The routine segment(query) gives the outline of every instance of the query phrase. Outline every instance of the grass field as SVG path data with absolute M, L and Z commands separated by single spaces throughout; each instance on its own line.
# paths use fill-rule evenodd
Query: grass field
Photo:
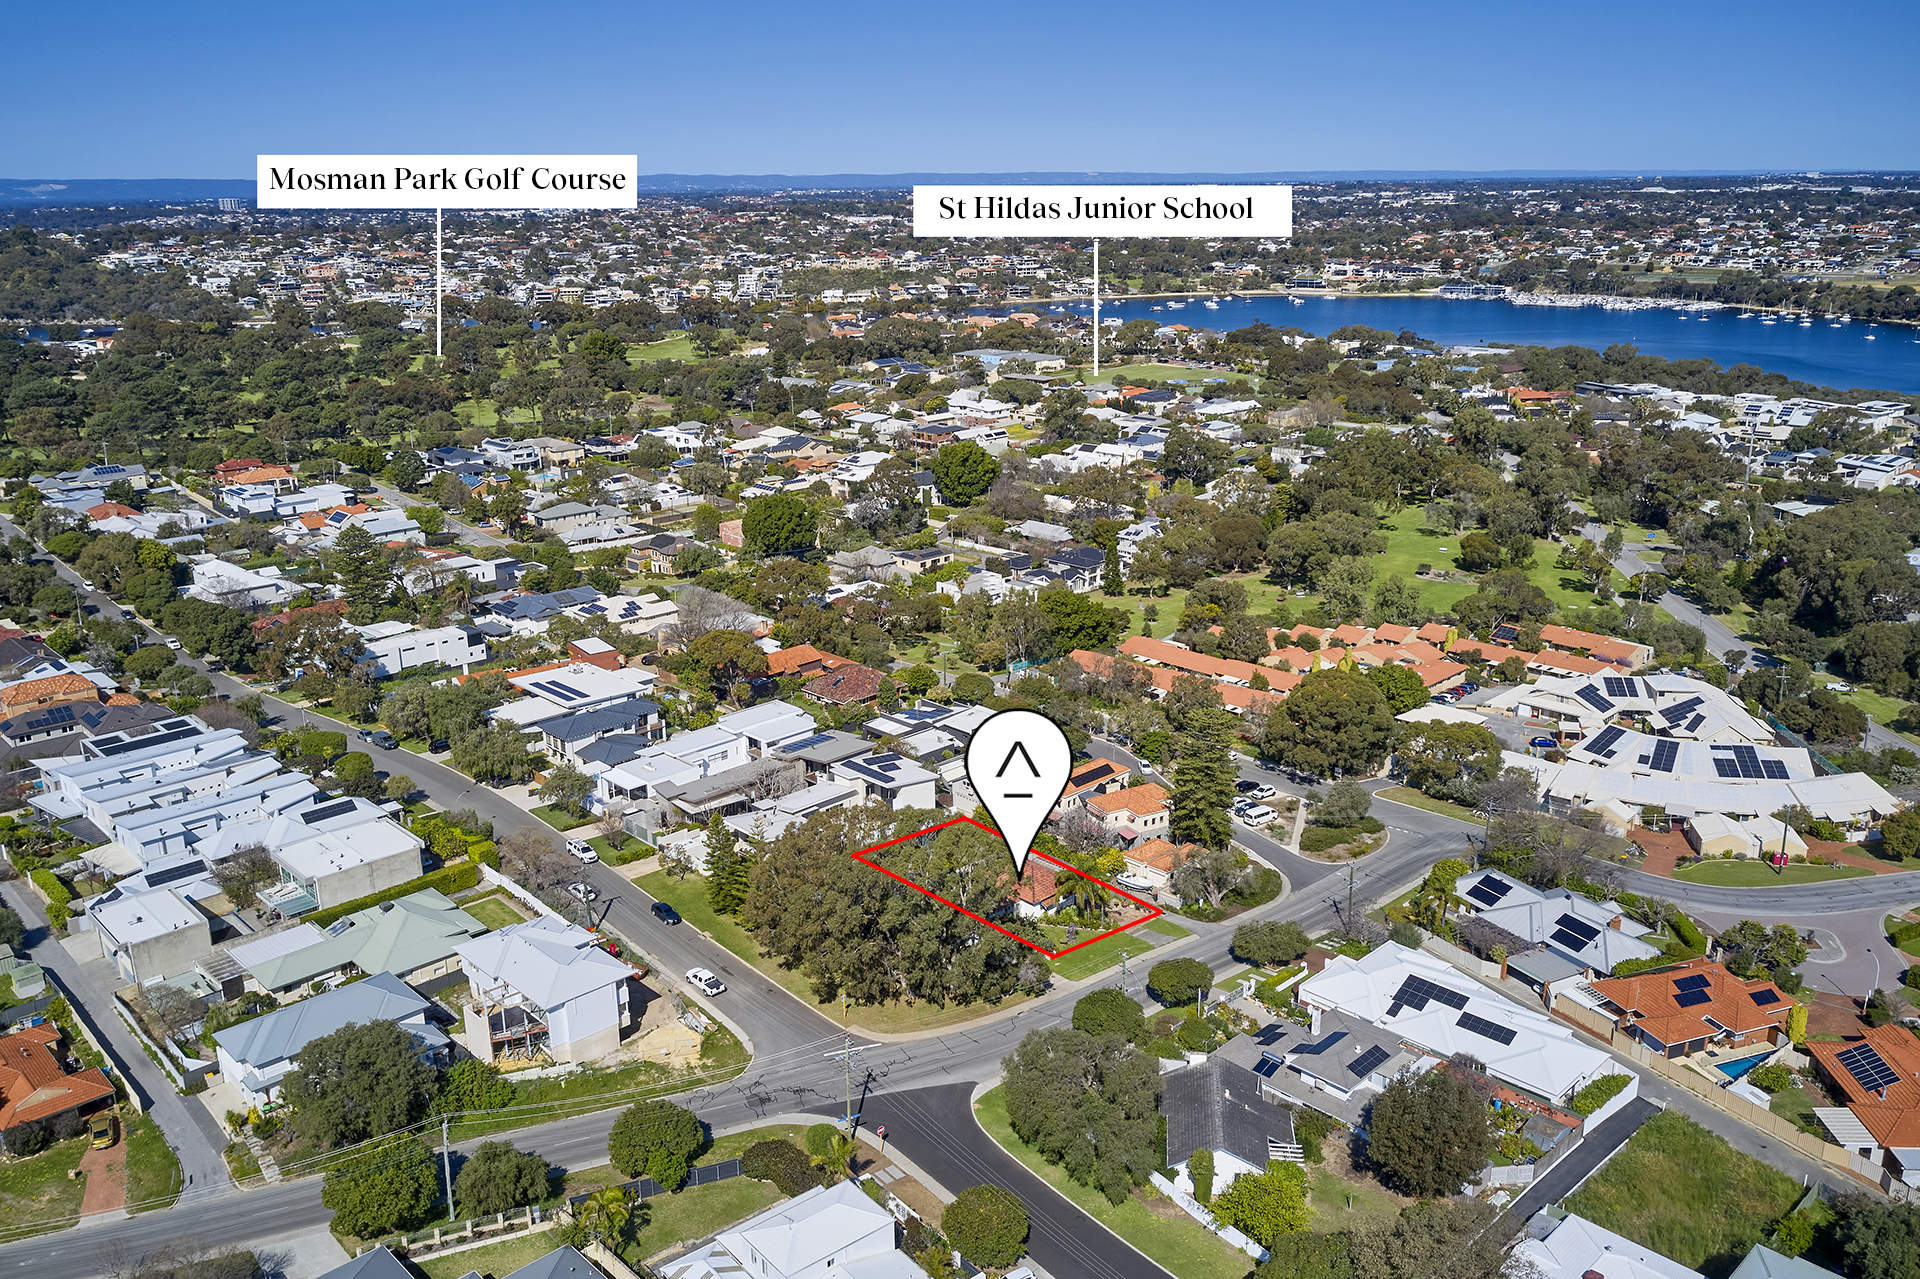
M 84 1180 L 69 1180 L 67 1173 L 78 1166 L 88 1147 L 89 1141 L 83 1137 L 56 1144 L 37 1156 L 11 1161 L 0 1167 L 0 1230 L 0 1238 L 10 1239 L 70 1227 L 77 1221 L 84 1195 Z
M 1175 939 L 1192 935 L 1192 931 L 1174 922 L 1162 915 L 1141 926 L 1147 930 Z
M 1369 1182 L 1350 1182 L 1323 1170 L 1311 1170 L 1310 1203 L 1313 1214 L 1310 1229 L 1320 1233 L 1388 1225 L 1398 1218 L 1402 1207 L 1386 1191 Z
M 568 831 L 590 823 L 594 820 L 590 813 L 567 810 L 554 805 L 544 805 L 530 810 L 531 814 L 554 829 L 560 831 Z
M 127 1147 L 127 1203 L 131 1213 L 171 1207 L 179 1195 L 180 1164 L 159 1126 L 145 1116 L 123 1111 L 123 1122 Z
M 1123 949 L 1132 960 L 1138 960 L 1158 943 L 1164 944 L 1159 938 L 1138 936 L 1147 926 L 1141 925 L 1132 929 L 1083 947 L 1050 962 L 1054 972 L 1064 980 L 1079 980 L 1119 963 Z M 1070 944 L 1064 927 L 1042 926 L 1048 947 L 1057 950 Z M 1078 936 L 1084 939 L 1090 931 L 1083 928 Z
M 1481 820 L 1473 811 L 1459 805 L 1428 797 L 1416 789 L 1404 786 L 1394 786 L 1375 792 L 1375 797 L 1472 823 Z
M 1257 385 L 1259 378 L 1248 375 L 1222 373 L 1216 370 L 1200 369 L 1156 363 L 1117 365 L 1110 364 L 1103 360 L 1101 376 L 1103 380 L 1111 379 L 1116 386 L 1132 384 L 1137 385 L 1143 381 L 1165 382 L 1184 381 L 1196 385 L 1205 380 L 1216 379 L 1227 381 L 1243 379 Z M 1091 370 L 1089 364 L 1085 371 L 1090 375 Z
M 1155 1215 L 1137 1198 L 1129 1197 L 1117 1205 L 1110 1204 L 1103 1194 L 1072 1182 L 1061 1167 L 1050 1165 L 1013 1133 L 1007 1115 L 1003 1087 L 995 1087 L 975 1103 L 975 1115 L 984 1131 L 1008 1152 L 1090 1216 L 1181 1279 L 1238 1279 L 1250 1270 L 1254 1262 L 1181 1213 L 1176 1219 Z
M 748 931 L 732 918 L 717 914 L 706 902 L 706 880 L 693 875 L 681 882 L 662 870 L 636 877 L 635 885 L 655 898 L 672 904 L 685 920 L 825 1016 L 862 1029 L 889 1034 L 955 1025 L 1018 1006 L 1031 998 L 1026 995 L 1009 996 L 996 1005 L 936 1006 L 928 1002 L 851 1007 L 818 1001 L 806 976 L 763 957 Z
M 1716 1279 L 1726 1275 L 1797 1201 L 1802 1191 L 1789 1177 L 1730 1147 L 1727 1142 L 1670 1110 L 1653 1117 L 1606 1165 L 1565 1203 L 1566 1209 Z
M 1874 873 L 1862 867 L 1844 866 L 1816 866 L 1793 864 L 1778 870 L 1754 860 L 1709 861 L 1698 866 L 1677 868 L 1672 877 L 1691 883 L 1741 887 L 1767 887 L 1814 883 L 1868 876 Z
M 652 343 L 630 346 L 628 350 L 628 360 L 630 364 L 637 360 L 651 361 L 668 360 L 692 361 L 696 357 L 690 338 L 684 334 L 677 334 L 671 337 Z
M 496 897 L 464 904 L 460 907 L 490 929 L 499 929 L 523 922 L 526 918 L 500 898 Z
M 556 1246 L 550 1232 L 542 1231 L 447 1256 L 413 1261 L 410 1266 L 431 1279 L 459 1279 L 470 1272 L 476 1272 L 488 1279 L 499 1279 L 553 1251 Z

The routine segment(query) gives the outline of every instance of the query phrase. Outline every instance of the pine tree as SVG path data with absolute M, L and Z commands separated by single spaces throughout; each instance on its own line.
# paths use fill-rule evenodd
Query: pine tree
M 373 535 L 360 525 L 349 525 L 340 531 L 335 541 L 332 566 L 340 580 L 343 594 L 349 605 L 348 620 L 364 626 L 376 620 L 392 589 L 388 563 L 383 549 Z
M 1172 825 L 1177 839 L 1215 848 L 1224 848 L 1232 836 L 1228 812 L 1235 795 L 1236 772 L 1228 746 L 1232 720 L 1224 709 L 1210 708 L 1197 712 L 1191 741 L 1181 753 L 1173 774 L 1174 815 Z
M 734 915 L 745 900 L 748 890 L 749 858 L 738 851 L 733 833 L 724 826 L 720 816 L 717 812 L 710 818 L 706 838 L 708 891 L 709 904 L 718 914 Z
M 1105 556 L 1101 588 L 1102 593 L 1110 597 L 1124 595 L 1124 581 L 1122 576 L 1116 535 L 1110 534 L 1101 544 Z

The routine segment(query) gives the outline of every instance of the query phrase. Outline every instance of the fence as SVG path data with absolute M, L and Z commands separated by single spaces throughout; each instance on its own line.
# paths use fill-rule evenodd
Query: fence
M 1237 1249 L 1262 1262 L 1269 1259 L 1270 1253 L 1235 1227 L 1218 1225 L 1211 1212 L 1156 1171 L 1149 1174 L 1150 1183 L 1203 1226 Z
M 185 1084 L 181 1073 L 172 1063 L 168 1054 L 152 1040 L 142 1027 L 137 1016 L 117 991 L 111 995 L 114 1007 L 121 1020 L 147 1050 L 149 1054 L 176 1089 L 184 1090 Z
M 502 888 L 517 899 L 546 916 L 560 918 L 559 913 L 542 901 L 512 878 L 480 862 L 479 869 L 482 881 Z
M 65 1000 L 71 1019 L 83 1038 L 108 1064 L 108 1073 L 116 1076 L 125 1089 L 130 1102 L 142 1114 L 149 1108 L 149 1102 L 142 1095 L 137 1081 L 106 1044 L 104 1036 L 95 1030 L 81 1004 L 72 998 L 62 985 L 54 972 L 48 969 L 43 976 L 58 997 Z
M 1592 1014 L 1562 998 L 1556 998 L 1552 1012 L 1608 1043 L 1612 1050 L 1653 1071 L 1669 1082 L 1678 1085 L 1721 1112 L 1778 1139 L 1804 1155 L 1875 1185 L 1897 1201 L 1920 1202 L 1920 1192 L 1895 1179 L 1891 1172 L 1856 1153 L 1807 1132 L 1795 1124 L 1705 1078 L 1679 1061 L 1671 1060 L 1628 1037 L 1608 1021 L 1603 1030 L 1591 1027 Z
M 404 1256 L 418 1257 L 447 1255 L 496 1243 L 508 1238 L 551 1230 L 557 1222 L 543 1216 L 538 1208 L 532 1206 L 387 1238 L 361 1246 L 360 1254 L 384 1246 Z
M 1488 981 L 1497 982 L 1502 978 L 1501 965 L 1481 960 L 1469 952 L 1433 935 L 1429 935 L 1421 944 L 1420 949 L 1432 954 L 1453 966 Z
M 706 1185 L 743 1176 L 741 1160 L 731 1159 L 714 1164 L 699 1166 L 690 1170 L 687 1186 Z M 621 1184 L 638 1200 L 644 1200 L 665 1193 L 665 1189 L 650 1177 L 644 1177 Z M 568 1198 L 568 1208 L 576 1208 L 590 1196 L 583 1194 Z
M 1479 1172 L 1477 1180 L 1483 1185 L 1490 1186 L 1509 1186 L 1530 1184 L 1535 1178 L 1537 1169 L 1535 1164 L 1518 1164 L 1509 1166 L 1496 1166 L 1490 1165 Z

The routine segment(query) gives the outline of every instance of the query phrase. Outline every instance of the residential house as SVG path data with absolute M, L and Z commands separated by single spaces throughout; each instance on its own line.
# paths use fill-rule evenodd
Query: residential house
M 897 550 L 892 552 L 894 563 L 912 575 L 919 575 L 944 567 L 954 560 L 954 552 L 950 549 L 935 547 L 917 550 Z
M 87 913 L 98 936 L 102 955 L 113 964 L 122 981 L 129 983 L 147 983 L 188 971 L 212 947 L 212 917 L 168 887 L 147 892 L 118 894 L 116 899 L 91 906 Z
M 1616 901 L 1596 902 L 1564 888 L 1541 892 L 1499 871 L 1483 869 L 1458 878 L 1454 886 L 1455 895 L 1464 903 L 1463 914 L 1475 915 L 1531 943 L 1545 946 L 1587 969 L 1604 975 L 1626 960 L 1646 961 L 1661 956 L 1661 949 L 1642 939 L 1652 931 L 1630 917 Z
M 854 788 L 864 803 L 884 803 L 896 810 L 911 808 L 931 809 L 936 806 L 938 779 L 936 775 L 897 753 L 886 753 L 846 759 L 831 766 L 830 775 L 833 781 Z
M 5 1134 L 22 1123 L 52 1121 L 69 1114 L 84 1115 L 114 1104 L 114 1087 L 100 1068 L 90 1067 L 69 1073 L 57 1049 L 64 1034 L 58 1024 L 45 1022 L 0 1036 L 0 1151 L 5 1151 Z
M 607 505 L 589 505 L 574 501 L 563 501 L 542 507 L 529 513 L 526 519 L 536 528 L 559 533 L 606 521 L 619 521 L 627 518 L 626 512 L 619 507 Z
M 587 450 L 584 443 L 556 437 L 538 436 L 521 442 L 538 449 L 541 464 L 548 468 L 563 468 L 577 465 L 584 460 Z
M 1836 1041 L 1809 1040 L 1803 1048 L 1813 1060 L 1816 1072 L 1841 1106 L 1816 1108 L 1814 1113 L 1835 1141 L 1910 1188 L 1920 1188 L 1920 1043 L 1904 1025 L 1867 1026 L 1861 1034 Z
M 856 662 L 844 662 L 809 681 L 802 690 L 805 696 L 829 705 L 849 705 L 870 703 L 877 697 L 880 681 L 886 677 L 882 672 Z
M 305 588 L 285 580 L 279 568 L 270 566 L 257 571 L 219 560 L 210 559 L 192 566 L 192 582 L 184 593 L 189 597 L 243 609 L 275 608 L 304 592 Z
M 333 983 L 363 974 L 388 973 L 411 985 L 432 981 L 459 970 L 458 945 L 486 931 L 486 927 L 435 889 L 425 889 L 351 914 L 329 925 L 321 937 L 308 946 L 262 956 L 245 969 L 261 990 L 280 996 L 302 996 L 314 982 Z
M 1105 792 L 1087 794 L 1080 800 L 1080 807 L 1114 845 L 1122 848 L 1163 835 L 1169 830 L 1171 811 L 1166 790 L 1153 782 Z
M 594 934 L 551 915 L 479 936 L 456 947 L 463 967 L 469 976 L 470 998 L 460 1042 L 480 1061 L 490 1061 L 513 1046 L 541 1049 L 556 1063 L 583 1063 L 600 1059 L 617 1048 L 623 1033 L 638 1021 L 638 979 L 632 968 L 603 950 Z
M 1797 1004 L 1770 981 L 1739 979 L 1718 962 L 1697 959 L 1652 972 L 1592 981 L 1591 988 L 1601 999 L 1600 1010 L 1614 1018 L 1619 1029 L 1646 1047 L 1669 1058 L 1690 1056 L 1717 1042 L 1731 1045 L 1775 1043 L 1784 1038 L 1788 1013 Z
M 1111 793 L 1127 786 L 1133 775 L 1131 766 L 1110 760 L 1097 758 L 1072 768 L 1058 807 L 1063 811 L 1082 804 L 1086 798 L 1094 795 Z
M 858 789 L 850 785 L 827 781 L 814 783 L 775 798 L 756 801 L 746 811 L 723 817 L 723 823 L 740 837 L 755 840 L 776 839 L 790 828 L 803 822 L 816 813 L 853 804 L 861 800 Z
M 551 756 L 578 765 L 583 762 L 580 750 L 611 735 L 630 735 L 647 744 L 660 741 L 665 735 L 665 722 L 660 704 L 647 699 L 634 697 L 595 708 L 542 720 L 537 725 L 545 750 Z
M 365 658 L 372 663 L 375 675 L 386 677 L 421 667 L 440 666 L 467 669 L 471 664 L 487 661 L 488 647 L 486 636 L 473 626 L 453 625 L 423 630 L 409 623 L 393 621 L 357 628 L 366 639 Z
M 1512 1256 L 1527 1274 L 1543 1279 L 1660 1279 L 1702 1279 L 1699 1273 L 1646 1246 L 1604 1228 L 1575 1214 L 1556 1220 L 1541 1213 L 1528 1223 L 1528 1235 L 1515 1246 Z
M 894 553 L 882 547 L 872 546 L 860 550 L 837 552 L 828 557 L 830 575 L 835 582 L 844 583 L 867 581 L 882 582 L 907 580 L 913 571 L 902 567 L 897 563 Z
M 843 1275 L 853 1279 L 926 1279 L 926 1273 L 896 1246 L 896 1220 L 887 1208 L 871 1199 L 858 1181 L 844 1180 L 830 1186 L 818 1186 L 779 1203 L 723 1231 L 686 1254 L 657 1263 L 653 1268 L 662 1279 L 825 1279 Z
M 308 1043 L 352 1024 L 392 1021 L 408 1034 L 416 1052 L 438 1067 L 448 1063 L 451 1041 L 431 1022 L 431 1003 L 388 972 L 334 989 L 214 1033 L 216 1055 L 223 1079 L 234 1085 L 244 1106 L 254 1107 L 278 1100 L 281 1084 L 293 1068 L 295 1058 Z
M 1191 1195 L 1193 1188 L 1190 1164 L 1193 1154 L 1204 1149 L 1214 1156 L 1212 1191 L 1217 1195 L 1241 1175 L 1262 1173 L 1273 1160 L 1302 1162 L 1305 1156 L 1294 1131 L 1292 1111 L 1262 1095 L 1262 1077 L 1253 1067 L 1264 1060 L 1257 1042 L 1243 1035 L 1200 1061 L 1168 1073 L 1158 1108 L 1166 1124 L 1166 1148 L 1169 1168 L 1176 1173 L 1175 1186 Z
M 493 709 L 492 718 L 529 728 L 558 716 L 627 701 L 653 692 L 659 677 L 651 671 L 628 668 L 609 670 L 580 661 L 533 668 L 508 674 L 508 682 L 528 696 Z

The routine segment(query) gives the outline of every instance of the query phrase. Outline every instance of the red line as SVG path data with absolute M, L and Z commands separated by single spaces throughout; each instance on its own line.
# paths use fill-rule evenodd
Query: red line
M 1123 897 L 1150 913 L 1135 921 L 1106 931 L 1059 951 L 1052 951 L 1008 929 L 949 900 L 869 859 L 868 855 L 963 822 L 994 835 L 1001 833 L 970 817 L 961 815 L 931 827 L 856 851 L 853 858 L 906 886 L 1052 959 L 1056 959 L 1164 915 L 1164 910 L 1117 887 L 1094 879 L 1070 864 L 1035 849 L 1029 850 L 1029 856 L 1037 856 L 1062 869 Z

